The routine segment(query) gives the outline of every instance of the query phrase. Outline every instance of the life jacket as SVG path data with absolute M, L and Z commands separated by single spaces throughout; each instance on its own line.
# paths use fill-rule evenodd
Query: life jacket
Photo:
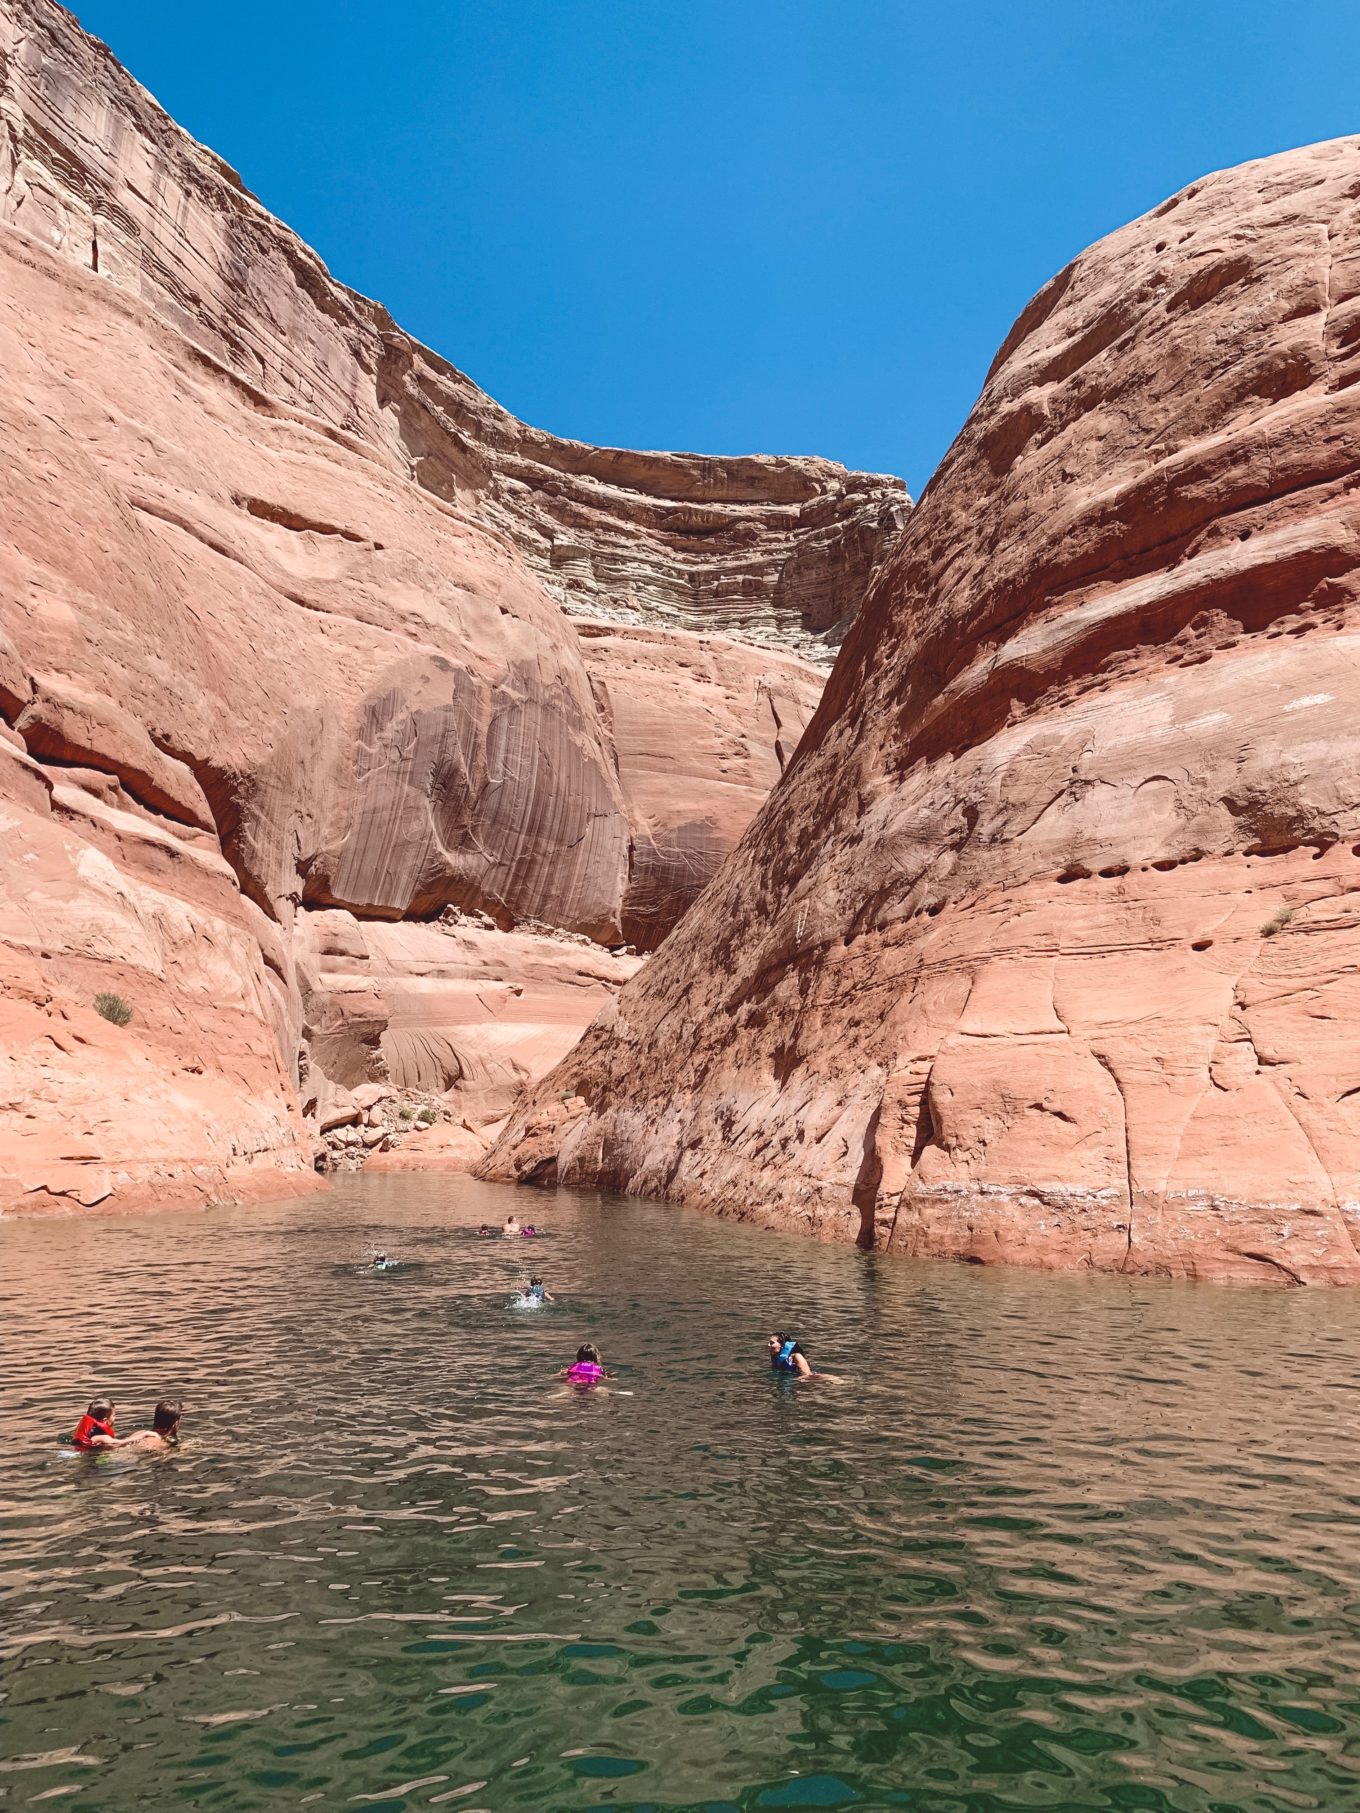
M 111 1423 L 106 1424 L 94 1418 L 87 1413 L 80 1420 L 71 1438 L 72 1447 L 86 1451 L 93 1447 L 92 1436 L 114 1436 L 114 1430 Z
M 578 1361 L 569 1368 L 567 1376 L 570 1381 L 581 1383 L 594 1383 L 605 1377 L 603 1367 L 593 1362 L 582 1362 Z
M 797 1370 L 793 1356 L 798 1344 L 795 1338 L 784 1341 L 778 1353 L 771 1355 L 771 1364 L 774 1369 L 781 1372 L 792 1373 Z

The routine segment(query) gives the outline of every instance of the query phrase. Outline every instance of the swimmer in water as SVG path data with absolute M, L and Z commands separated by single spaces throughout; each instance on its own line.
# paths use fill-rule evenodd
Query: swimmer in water
M 523 1297 L 540 1304 L 553 1302 L 554 1298 L 547 1292 L 542 1277 L 533 1277 L 521 1293 Z
M 155 1405 L 152 1429 L 138 1431 L 129 1436 L 117 1440 L 113 1445 L 120 1450 L 129 1449 L 151 1452 L 167 1452 L 179 1446 L 179 1427 L 182 1415 L 182 1405 L 178 1400 L 162 1399 Z
M 591 1342 L 579 1347 L 575 1362 L 569 1367 L 561 1371 L 557 1376 L 575 1385 L 593 1385 L 614 1376 L 604 1369 L 599 1349 Z
M 768 1337 L 768 1349 L 771 1367 L 778 1375 L 797 1377 L 813 1377 L 818 1376 L 811 1367 L 799 1341 L 795 1338 L 776 1333 Z
M 383 1271 L 394 1268 L 398 1262 L 390 1256 L 384 1252 L 380 1252 L 374 1256 L 370 1268 L 376 1271 Z
M 537 1229 L 531 1224 L 526 1224 L 520 1228 L 520 1236 L 524 1238 L 532 1238 L 537 1237 Z
M 478 1230 L 479 1237 L 494 1237 L 498 1234 L 496 1229 L 486 1224 L 481 1224 Z
M 83 1453 L 114 1447 L 117 1440 L 114 1429 L 115 1405 L 109 1397 L 100 1396 L 91 1401 L 85 1414 L 78 1423 L 70 1439 L 72 1447 Z
M 502 1234 L 506 1237 L 514 1237 L 520 1233 L 520 1225 L 512 1212 L 507 1217 L 502 1226 Z

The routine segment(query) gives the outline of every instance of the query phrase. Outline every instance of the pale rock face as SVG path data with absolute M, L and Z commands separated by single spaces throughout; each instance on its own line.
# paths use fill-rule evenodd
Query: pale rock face
M 25 995 L 83 1015 L 100 988 L 127 996 L 135 1015 L 125 1030 L 98 1023 L 99 1062 L 82 1047 L 48 1047 L 28 1008 L 9 1096 L 24 1119 L 29 1085 L 57 1104 L 2 1176 L 0 1210 L 30 1204 L 27 1178 L 67 1164 L 67 1113 L 89 1124 L 79 1160 L 115 1178 L 108 1200 L 211 1194 L 234 1167 L 290 1174 L 311 1159 L 294 1085 L 318 1077 L 309 1129 L 338 1107 L 356 1041 L 422 1078 L 482 1071 L 498 1091 L 554 1062 L 623 974 L 603 950 L 592 983 L 567 982 L 514 1036 L 497 989 L 415 988 L 423 959 L 376 937 L 454 907 L 486 915 L 508 940 L 516 926 L 558 927 L 602 946 L 659 942 L 734 845 L 813 710 L 824 675 L 796 650 L 826 654 L 909 508 L 902 486 L 814 460 L 700 458 L 592 449 L 529 430 L 343 285 L 50 0 L 0 0 L 0 711 L 32 852 L 0 846 L 8 910 L 0 937 Z M 364 922 L 374 989 L 316 990 L 308 923 L 335 914 Z M 529 943 L 509 942 L 487 969 L 533 996 L 540 971 Z M 653 708 L 670 714 L 669 775 L 641 728 Z M 190 1077 L 206 1050 L 203 1081 L 152 1090 L 142 1071 Z M 175 913 L 143 896 L 162 874 L 174 876 Z M 260 986 L 208 979 L 206 952 Z
M 357 1107 L 372 1107 L 377 1081 L 393 1090 L 448 1098 L 451 1113 L 482 1123 L 503 1118 L 523 1084 L 541 1075 L 571 1049 L 583 1028 L 639 967 L 639 958 L 614 954 L 583 941 L 485 929 L 463 924 L 361 922 L 345 911 L 302 913 L 296 926 L 299 968 L 308 1032 L 309 1075 L 301 1091 L 304 1105 L 324 1098 L 327 1084 L 340 1086 Z
M 615 1186 L 904 1253 L 1217 1278 L 1360 1283 L 1360 740 L 1356 720 L 1360 551 L 1360 140 L 1344 139 L 1213 175 L 1089 250 L 1034 298 L 1006 340 L 976 406 L 849 635 L 809 733 L 762 815 L 673 937 L 512 1122 L 486 1169 Z

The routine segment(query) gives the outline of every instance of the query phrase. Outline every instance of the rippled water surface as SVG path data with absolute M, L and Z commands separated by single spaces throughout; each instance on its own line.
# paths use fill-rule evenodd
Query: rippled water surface
M 527 1199 L 463 1180 L 387 1177 L 274 1209 L 0 1225 L 0 1803 L 93 1809 L 326 1807 L 503 1809 L 908 1807 L 924 1813 L 1041 1809 L 1285 1810 L 1360 1807 L 1360 1301 L 1346 1293 L 1252 1293 L 903 1264 L 590 1194 Z M 185 1445 L 171 1458 L 74 1459 L 57 1442 L 98 1386 L 114 1392 L 127 1430 L 169 1389 L 187 1403 Z M 843 1383 L 792 1387 L 769 1375 L 763 1338 L 787 1325 Z M 549 1377 L 587 1337 L 601 1343 L 616 1388 L 578 1396 Z M 510 1205 L 537 1214 L 552 1236 L 537 1244 L 479 1240 L 474 1227 Z M 508 1307 L 532 1263 L 560 1300 L 541 1312 Z M 378 1245 L 412 1263 L 382 1276 L 359 1270 Z

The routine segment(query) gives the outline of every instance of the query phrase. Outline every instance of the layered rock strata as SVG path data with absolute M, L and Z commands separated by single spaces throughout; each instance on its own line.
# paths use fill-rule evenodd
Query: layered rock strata
M 488 1173 L 598 1183 L 906 1254 L 1275 1282 L 1360 1282 L 1360 745 L 1356 725 L 1360 566 L 1360 141 L 1347 138 L 1209 177 L 1086 252 L 1037 295 L 1006 339 L 975 407 L 847 639 L 815 719 L 780 785 L 698 906 L 514 1119 Z
M 5 1049 L 0 1208 L 86 1199 L 65 1167 L 115 1180 L 103 1199 L 128 1202 L 229 1191 L 239 1171 L 305 1173 L 317 1121 L 298 1112 L 352 1075 L 355 1053 L 327 1030 L 337 988 L 316 986 L 313 922 L 345 914 L 371 928 L 482 914 L 505 943 L 469 965 L 532 993 L 544 958 L 525 954 L 546 928 L 612 947 L 656 944 L 706 883 L 788 758 L 818 698 L 824 674 L 797 653 L 844 619 L 907 508 L 901 485 L 813 461 L 624 454 L 555 440 L 525 427 L 343 285 L 50 0 L 0 0 L 0 689 L 7 756 L 0 768 L 0 932 L 21 1016 Z M 595 991 L 569 982 L 496 1071 L 495 1089 L 542 1070 L 628 969 L 599 951 Z M 445 1069 L 485 1095 L 485 1047 L 508 1021 L 494 988 L 478 1031 L 460 991 L 428 989 L 425 1027 Z M 366 1047 L 365 1065 L 382 1073 L 412 998 L 392 977 L 425 961 L 416 950 L 389 972 L 390 1040 Z M 88 1025 L 95 993 L 119 994 L 133 1019 Z M 167 1078 L 165 1103 L 129 1077 Z M 431 1031 L 436 1000 L 453 1016 Z
M 369 450 L 461 517 L 503 533 L 540 588 L 574 612 L 744 636 L 825 659 L 852 617 L 869 578 L 910 507 L 901 481 L 807 458 L 690 456 L 595 447 L 537 432 L 510 415 L 453 366 L 400 331 L 382 307 L 333 281 L 317 255 L 263 208 L 226 164 L 179 129 L 98 43 L 52 0 L 3 0 L 0 35 L 5 81 L 0 149 L 0 218 L 132 298 L 240 384 L 262 412 L 284 404 Z M 253 500 L 286 517 L 289 498 Z

